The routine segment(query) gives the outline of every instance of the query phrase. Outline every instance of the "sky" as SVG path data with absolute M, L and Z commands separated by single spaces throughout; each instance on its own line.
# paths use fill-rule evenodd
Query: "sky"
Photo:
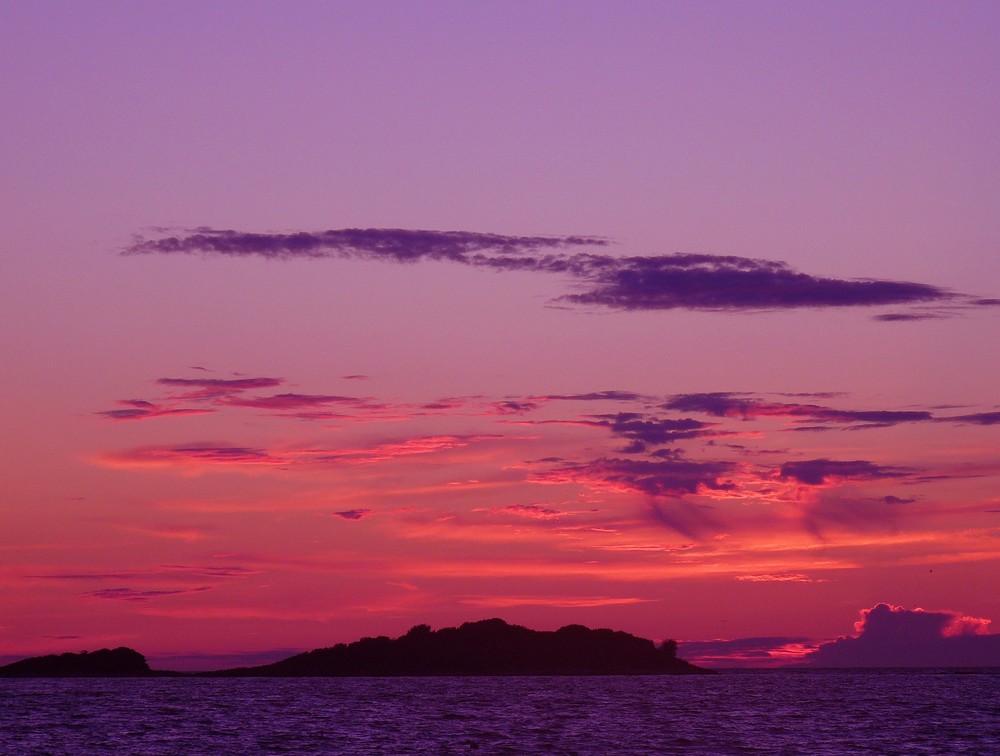
M 999 665 L 991 619 L 1000 622 L 1000 139 L 1000 5 L 987 2 L 160 3 L 39 1 L 0 7 L 0 164 L 0 340 L 3 431 L 0 444 L 0 658 L 130 645 L 161 668 L 192 669 L 267 660 L 368 635 L 399 635 L 420 622 L 437 628 L 490 617 L 549 631 L 572 622 L 681 641 L 681 655 L 719 665 L 871 662 L 871 648 L 897 637 L 980 650 Z

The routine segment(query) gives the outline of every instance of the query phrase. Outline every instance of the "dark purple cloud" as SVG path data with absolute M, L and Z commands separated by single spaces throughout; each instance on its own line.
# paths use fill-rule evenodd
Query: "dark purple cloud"
M 333 515 L 349 521 L 358 521 L 374 513 L 372 509 L 356 508 L 355 509 L 333 512 Z
M 807 485 L 820 486 L 834 479 L 871 480 L 905 477 L 910 472 L 900 468 L 881 466 L 865 460 L 840 461 L 822 458 L 810 460 L 788 462 L 782 465 L 779 472 L 781 479 L 792 479 Z
M 279 379 L 263 377 L 231 379 L 203 379 L 171 378 L 157 378 L 157 383 L 162 385 L 216 389 L 228 392 L 233 391 L 274 387 L 283 383 L 283 379 Z
M 264 377 L 225 379 L 205 379 L 175 378 L 165 377 L 155 381 L 160 385 L 188 389 L 180 398 L 188 399 L 212 399 L 238 393 L 249 390 L 276 387 L 284 383 L 283 379 Z
M 624 450 L 628 453 L 638 453 L 646 451 L 648 447 L 672 443 L 677 441 L 700 437 L 717 433 L 711 429 L 712 425 L 688 418 L 678 419 L 664 419 L 645 416 L 637 413 L 621 412 L 616 414 L 598 415 L 596 424 L 609 428 L 612 434 L 633 442 Z
M 840 410 L 820 405 L 779 402 L 771 402 L 748 395 L 729 392 L 678 394 L 662 405 L 665 409 L 688 412 L 698 412 L 718 417 L 727 417 L 748 420 L 760 417 L 782 417 L 797 418 L 814 423 L 828 423 L 852 425 L 857 429 L 885 427 L 902 423 L 925 422 L 934 419 L 931 412 L 919 410 L 905 411 L 883 410 Z
M 995 300 L 976 299 L 927 284 L 902 281 L 825 278 L 798 272 L 783 262 L 739 257 L 692 254 L 617 257 L 583 252 L 558 252 L 582 246 L 606 246 L 610 241 L 598 236 L 513 236 L 476 232 L 392 229 L 350 229 L 274 234 L 200 228 L 157 239 L 138 238 L 123 254 L 214 254 L 238 257 L 257 256 L 272 259 L 311 258 L 381 259 L 396 262 L 443 260 L 479 267 L 563 274 L 579 282 L 579 292 L 562 297 L 560 301 L 625 310 L 670 310 L 735 311 L 946 303 L 961 307 L 991 306 Z M 927 314 L 890 313 L 880 317 L 886 321 L 925 318 Z
M 861 612 L 862 618 L 855 626 L 858 637 L 844 637 L 822 645 L 814 652 L 805 657 L 807 664 L 816 667 L 1000 667 L 1000 635 L 988 634 L 989 619 L 962 616 L 959 612 L 912 610 L 886 604 L 879 604 Z
M 719 479 L 733 469 L 734 464 L 722 461 L 702 462 L 681 459 L 643 460 L 615 458 L 600 458 L 584 463 L 570 463 L 534 475 L 534 479 L 552 482 L 577 481 L 596 488 L 622 489 L 654 496 L 676 497 L 698 493 L 700 489 L 729 490 L 736 488 L 733 484 Z
M 856 279 L 848 280 L 817 277 L 797 272 L 783 262 L 728 256 L 676 254 L 662 256 L 606 258 L 607 264 L 593 266 L 588 278 L 592 287 L 589 291 L 567 296 L 568 301 L 628 310 L 671 309 L 678 308 L 717 311 L 888 305 L 950 300 L 955 295 L 930 285 L 907 282 Z

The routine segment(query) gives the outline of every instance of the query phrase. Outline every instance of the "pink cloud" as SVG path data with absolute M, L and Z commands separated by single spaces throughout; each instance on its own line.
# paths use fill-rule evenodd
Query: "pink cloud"
M 187 526 L 153 525 L 146 525 L 135 523 L 116 523 L 114 526 L 121 530 L 151 536 L 157 538 L 187 541 L 193 541 L 202 540 L 208 537 L 208 533 L 202 528 Z
M 805 656 L 817 648 L 817 642 L 808 638 L 796 637 L 751 637 L 747 638 L 727 639 L 704 641 L 684 641 L 679 644 L 679 655 L 690 662 L 711 668 L 772 668 L 788 666 L 802 661 Z
M 462 598 L 459 603 L 482 607 L 503 608 L 522 606 L 549 606 L 563 608 L 587 608 L 645 603 L 650 603 L 657 600 L 632 597 L 581 596 L 482 596 Z
M 514 504 L 504 507 L 490 508 L 488 511 L 494 514 L 506 514 L 533 519 L 545 520 L 558 519 L 565 516 L 567 512 L 547 507 L 537 504 Z
M 827 582 L 826 580 L 813 578 L 803 573 L 773 573 L 769 574 L 754 574 L 740 575 L 736 576 L 736 580 L 744 582 L 791 582 L 808 583 Z

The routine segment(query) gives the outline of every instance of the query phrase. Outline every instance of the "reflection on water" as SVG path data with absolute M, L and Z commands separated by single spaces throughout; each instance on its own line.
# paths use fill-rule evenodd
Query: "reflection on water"
M 899 753 L 1000 753 L 1000 669 L 968 674 L 925 670 L 852 672 L 792 671 L 740 672 L 708 677 L 615 677 L 187 679 L 0 680 L 0 752 L 68 754 L 103 752 L 150 754 L 286 753 L 305 754 L 526 754 L 775 753 L 800 754 Z

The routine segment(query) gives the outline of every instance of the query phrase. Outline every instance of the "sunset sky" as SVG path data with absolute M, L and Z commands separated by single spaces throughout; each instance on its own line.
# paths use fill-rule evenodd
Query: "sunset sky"
M 936 613 L 931 632 L 950 637 L 996 631 L 1000 616 L 1000 4 L 991 2 L 669 3 L 373 2 L 7 2 L 0 10 L 0 218 L 0 397 L 0 658 L 128 645 L 162 668 L 193 668 L 274 658 L 367 635 L 399 635 L 418 622 L 440 627 L 495 616 L 538 630 L 578 623 L 691 642 L 691 652 L 776 663 L 917 607 Z

